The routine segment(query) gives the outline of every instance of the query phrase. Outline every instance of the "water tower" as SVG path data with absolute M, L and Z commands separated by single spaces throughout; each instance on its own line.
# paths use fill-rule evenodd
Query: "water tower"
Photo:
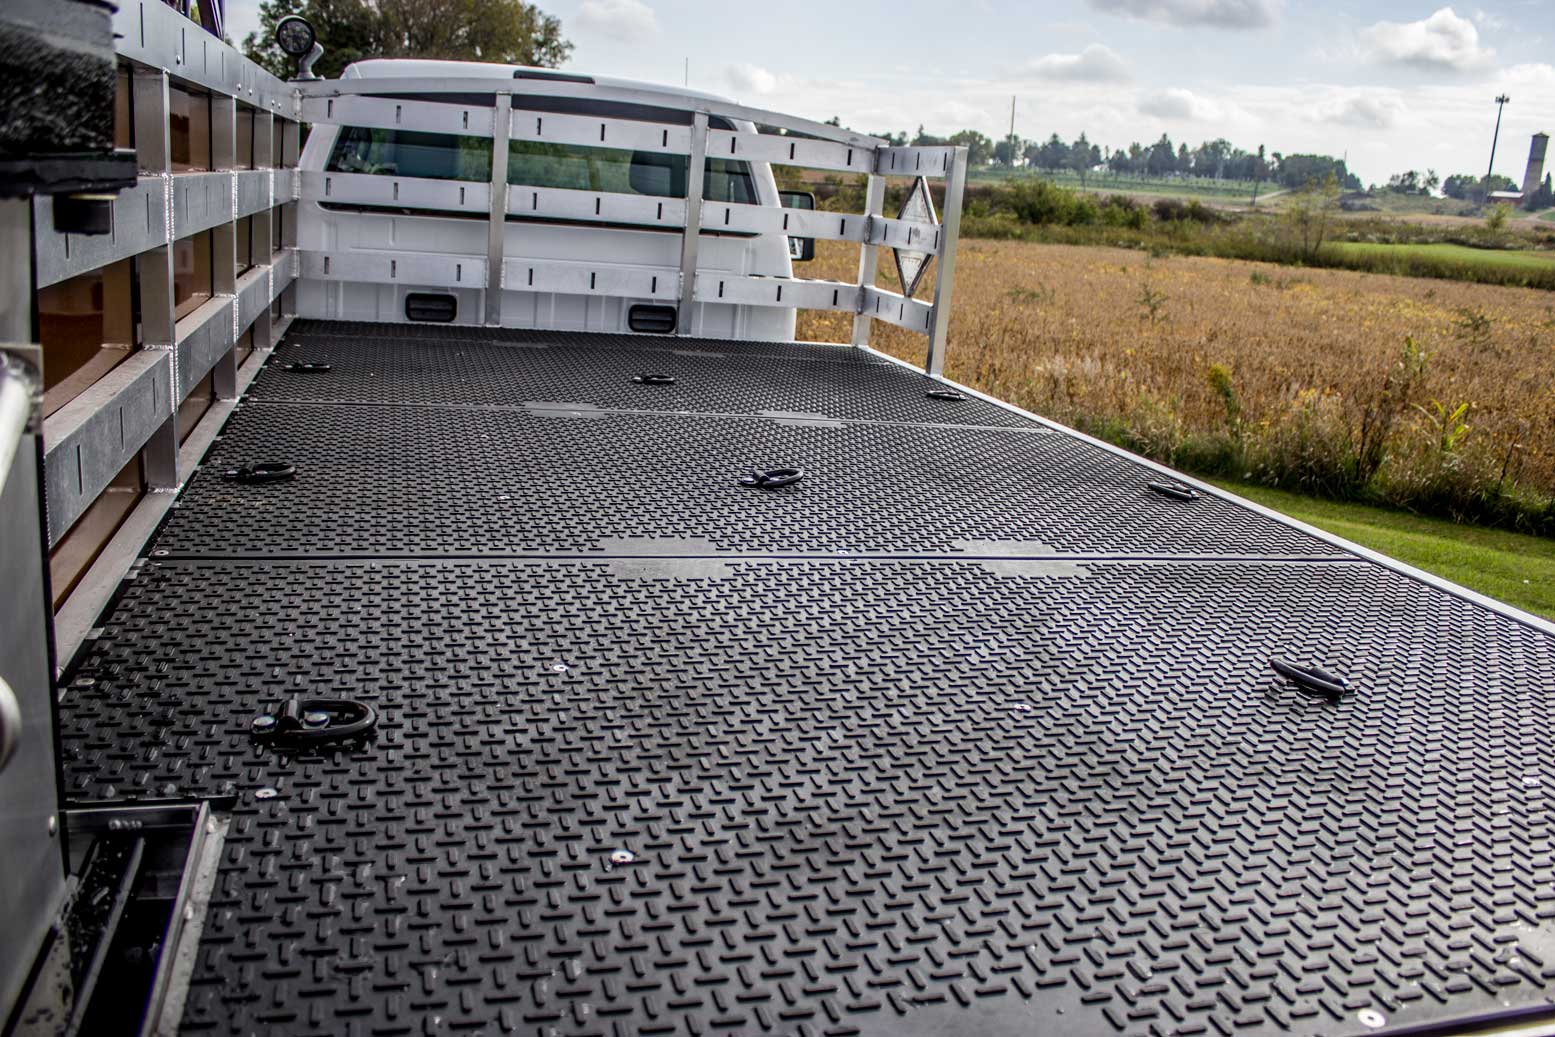
M 1522 184 L 1522 195 L 1525 200 L 1531 198 L 1541 185 L 1549 135 L 1542 132 L 1533 135 L 1525 174 Z

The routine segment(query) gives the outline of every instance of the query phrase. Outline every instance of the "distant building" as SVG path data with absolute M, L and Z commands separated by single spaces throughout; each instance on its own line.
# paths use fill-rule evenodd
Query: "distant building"
M 1522 185 L 1521 197 L 1530 198 L 1539 190 L 1543 177 L 1543 171 L 1549 139 L 1549 134 L 1541 132 L 1533 134 L 1528 161 Z

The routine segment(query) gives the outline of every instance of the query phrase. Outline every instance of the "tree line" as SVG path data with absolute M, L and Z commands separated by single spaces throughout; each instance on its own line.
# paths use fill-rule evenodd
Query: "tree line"
M 963 130 L 945 137 L 927 134 L 921 126 L 913 136 L 905 132 L 876 134 L 898 145 L 928 146 L 955 145 L 967 147 L 969 164 L 974 166 L 1017 165 L 1051 172 L 1070 171 L 1084 179 L 1092 173 L 1158 177 L 1189 176 L 1208 179 L 1274 183 L 1289 188 L 1299 188 L 1309 182 L 1324 182 L 1331 173 L 1344 190 L 1361 190 L 1362 182 L 1349 171 L 1344 160 L 1325 155 L 1269 153 L 1263 145 L 1250 152 L 1221 137 L 1192 147 L 1185 142 L 1175 144 L 1167 133 L 1154 143 L 1133 142 L 1118 149 L 1096 145 L 1082 132 L 1073 142 L 1065 142 L 1056 132 L 1044 140 L 1013 137 L 996 141 L 975 130 Z

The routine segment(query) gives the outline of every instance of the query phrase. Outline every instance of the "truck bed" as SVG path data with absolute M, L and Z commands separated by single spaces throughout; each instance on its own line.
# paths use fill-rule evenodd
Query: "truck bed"
M 66 790 L 74 805 L 232 796 L 231 819 L 189 979 L 183 1034 L 1350 1034 L 1547 1006 L 1555 992 L 1555 724 L 1555 637 L 1214 494 L 1185 501 L 1149 489 L 1161 473 L 1007 407 L 924 395 L 942 384 L 861 350 L 818 346 L 297 321 L 256 380 L 66 675 L 61 721 Z M 249 721 L 293 694 L 362 699 L 382 712 L 375 739 L 352 749 L 283 753 L 255 744 Z M 1269 669 L 1272 658 L 1324 667 L 1351 682 L 1338 703 L 1306 696 Z M 223 468 L 270 459 L 297 464 L 293 482 L 246 486 L 222 480 Z M 801 483 L 773 491 L 738 485 L 751 468 L 803 467 Z M 322 375 L 286 371 L 292 360 L 329 362 Z

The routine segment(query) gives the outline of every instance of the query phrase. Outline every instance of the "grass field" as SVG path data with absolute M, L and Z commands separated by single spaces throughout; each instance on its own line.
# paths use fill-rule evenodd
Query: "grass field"
M 1555 252 L 1482 249 L 1447 243 L 1425 244 L 1377 244 L 1358 242 L 1336 242 L 1329 246 L 1343 253 L 1383 256 L 1417 257 L 1465 263 L 1540 271 L 1549 269 L 1555 262 Z
M 1385 508 L 1327 501 L 1243 483 L 1217 482 L 1226 489 L 1292 517 L 1479 592 L 1547 618 L 1555 619 L 1555 540 L 1500 531 L 1465 526 Z
M 1123 249 L 983 240 L 962 241 L 946 371 L 948 376 L 1178 467 L 1335 498 L 1388 502 L 1426 513 L 1550 533 L 1555 527 L 1555 296 L 1536 290 L 1186 256 L 1153 257 Z M 856 275 L 857 247 L 820 241 L 817 261 L 797 268 L 801 276 L 847 280 Z M 800 317 L 800 337 L 845 341 L 852 321 L 846 314 L 805 312 Z M 876 345 L 903 358 L 922 360 L 924 338 L 877 322 Z M 882 259 L 880 284 L 894 288 L 889 258 Z

